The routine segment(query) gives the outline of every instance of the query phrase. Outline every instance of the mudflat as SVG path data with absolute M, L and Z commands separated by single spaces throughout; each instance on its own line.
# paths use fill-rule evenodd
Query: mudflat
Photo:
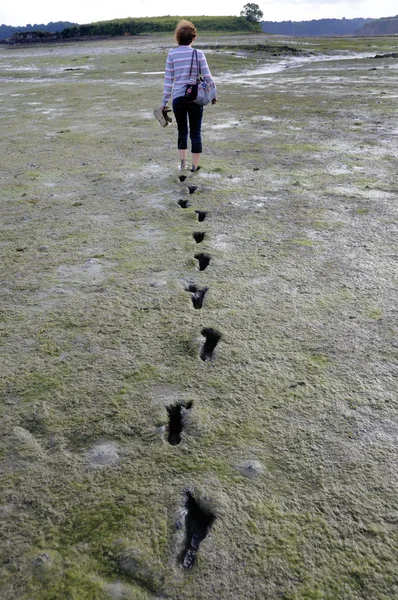
M 398 596 L 398 442 L 397 215 L 398 185 L 397 38 L 289 39 L 259 35 L 201 35 L 196 45 L 205 51 L 220 93 L 218 105 L 205 108 L 202 169 L 179 181 L 175 122 L 163 130 L 151 113 L 162 97 L 162 75 L 171 35 L 48 45 L 0 47 L 0 264 L 1 526 L 3 600 L 183 599 L 384 600 Z

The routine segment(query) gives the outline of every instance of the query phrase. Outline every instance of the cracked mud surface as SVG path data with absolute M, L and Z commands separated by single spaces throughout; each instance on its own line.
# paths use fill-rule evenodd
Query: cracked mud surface
M 175 123 L 163 130 L 151 113 L 162 92 L 162 71 L 171 36 L 20 48 L 0 48 L 0 216 L 0 363 L 2 494 L 1 511 L 1 597 L 7 600 L 171 598 L 177 600 L 281 599 L 384 600 L 397 596 L 398 511 L 397 292 L 398 117 L 396 107 L 397 59 L 372 56 L 396 52 L 397 38 L 294 40 L 296 46 L 327 60 L 273 57 L 246 48 L 264 42 L 264 36 L 201 36 L 197 47 L 225 44 L 227 48 L 208 51 L 208 61 L 219 86 L 219 104 L 205 109 L 202 169 L 185 183 L 200 187 L 185 210 L 180 210 Z M 195 497 L 216 517 L 191 569 L 184 569 L 178 559 L 185 533 L 178 529 L 180 500 L 187 486 L 195 487 Z M 193 403 L 195 408 L 179 445 L 168 444 L 165 429 L 166 406 Z M 200 251 L 212 256 L 211 267 L 200 273 L 193 253 L 198 211 L 207 211 Z M 214 361 L 200 361 L 203 326 L 224 333 Z M 194 310 L 183 284 L 194 277 L 197 288 L 211 290 L 201 310 Z

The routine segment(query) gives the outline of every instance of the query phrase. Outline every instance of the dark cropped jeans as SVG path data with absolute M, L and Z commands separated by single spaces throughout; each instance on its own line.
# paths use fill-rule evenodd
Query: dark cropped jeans
M 184 150 L 188 148 L 188 119 L 189 121 L 189 136 L 191 140 L 191 153 L 202 153 L 202 147 L 201 130 L 203 111 L 203 107 L 194 103 L 187 103 L 183 97 L 180 97 L 173 100 L 173 107 L 178 129 L 178 150 Z

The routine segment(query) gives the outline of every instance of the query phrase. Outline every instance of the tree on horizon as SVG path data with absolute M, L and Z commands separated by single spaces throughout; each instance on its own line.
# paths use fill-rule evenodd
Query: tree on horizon
M 243 8 L 243 9 L 240 13 L 240 17 L 245 17 L 248 21 L 252 23 L 256 23 L 260 22 L 263 16 L 263 13 L 258 5 L 254 3 L 247 3 Z

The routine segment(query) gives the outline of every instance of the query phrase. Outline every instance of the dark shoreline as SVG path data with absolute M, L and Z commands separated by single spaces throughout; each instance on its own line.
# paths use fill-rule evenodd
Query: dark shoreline
M 117 39 L 129 37 L 138 37 L 136 36 L 88 36 L 84 37 L 80 37 L 66 38 L 61 37 L 43 38 L 20 40 L 1 40 L 0 43 L 1 45 L 14 46 L 24 46 L 42 44 L 51 44 L 62 43 L 79 42 L 96 41 L 109 39 L 113 38 Z

